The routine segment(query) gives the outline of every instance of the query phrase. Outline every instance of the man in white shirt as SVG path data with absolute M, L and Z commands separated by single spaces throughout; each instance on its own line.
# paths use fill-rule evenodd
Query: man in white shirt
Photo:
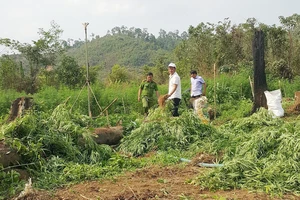
M 178 110 L 181 99 L 182 98 L 181 93 L 181 81 L 179 76 L 176 71 L 176 66 L 174 63 L 170 63 L 168 66 L 169 78 L 169 86 L 167 98 L 170 100 L 172 100 L 173 106 L 172 111 L 172 115 L 175 117 L 179 116 Z
M 194 100 L 202 96 L 205 96 L 206 94 L 206 84 L 204 80 L 201 76 L 198 76 L 196 71 L 194 70 L 193 70 L 190 72 L 191 76 L 191 97 L 190 101 L 192 105 L 194 101 Z

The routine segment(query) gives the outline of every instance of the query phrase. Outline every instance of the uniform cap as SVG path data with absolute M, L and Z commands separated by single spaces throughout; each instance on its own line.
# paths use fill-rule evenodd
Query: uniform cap
M 171 63 L 167 66 L 169 67 L 173 67 L 176 68 L 176 67 L 175 63 Z

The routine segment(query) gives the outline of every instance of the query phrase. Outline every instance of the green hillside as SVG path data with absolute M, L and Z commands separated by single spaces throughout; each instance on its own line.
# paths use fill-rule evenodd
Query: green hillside
M 161 30 L 160 34 L 157 38 L 152 34 L 147 33 L 145 30 L 137 29 L 128 30 L 124 28 L 115 27 L 110 33 L 102 37 L 96 36 L 87 42 L 89 66 L 101 66 L 106 69 L 111 67 L 116 64 L 129 67 L 140 67 L 145 65 L 150 66 L 154 66 L 157 59 L 161 57 L 171 57 L 172 52 L 182 39 L 182 37 L 178 35 L 178 32 L 171 32 L 167 33 L 163 30 Z M 75 41 L 75 45 L 69 47 L 68 54 L 76 59 L 79 65 L 85 65 L 86 61 L 85 58 L 86 48 L 84 42 Z M 115 29 L 121 30 L 116 33 Z

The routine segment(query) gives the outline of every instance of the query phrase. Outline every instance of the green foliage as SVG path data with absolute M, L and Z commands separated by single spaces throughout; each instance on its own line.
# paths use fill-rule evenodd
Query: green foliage
M 7 46 L 20 52 L 22 57 L 26 59 L 28 66 L 25 67 L 30 70 L 24 70 L 29 72 L 29 74 L 26 74 L 28 81 L 25 81 L 26 87 L 21 88 L 27 92 L 32 94 L 38 91 L 38 81 L 37 77 L 40 67 L 42 66 L 44 67 L 50 65 L 54 65 L 58 56 L 64 52 L 61 42 L 59 38 L 62 32 L 63 32 L 57 24 L 53 20 L 51 23 L 51 28 L 47 31 L 41 28 L 40 28 L 38 33 L 40 37 L 38 41 L 33 41 L 33 45 L 26 43 L 23 44 L 18 41 L 12 40 L 6 39 L 8 40 L 0 40 L 0 42 Z
M 245 23 L 234 25 L 228 17 L 216 24 L 200 22 L 197 26 L 190 26 L 187 32 L 183 32 L 180 36 L 178 31 L 167 32 L 161 29 L 157 38 L 145 29 L 123 26 L 119 27 L 115 27 L 103 37 L 92 35 L 92 39 L 87 42 L 89 57 L 89 63 L 92 69 L 95 66 L 96 70 L 92 72 L 98 76 L 92 82 L 103 82 L 104 78 L 111 72 L 111 68 L 116 65 L 123 66 L 130 74 L 134 71 L 138 71 L 143 66 L 155 67 L 155 71 L 159 83 L 164 83 L 165 71 L 161 68 L 171 61 L 175 61 L 178 65 L 178 70 L 184 78 L 192 68 L 206 75 L 212 75 L 214 63 L 217 67 L 228 66 L 236 66 L 235 72 L 241 68 L 238 63 L 251 63 L 253 59 L 252 50 L 252 44 L 254 31 L 257 27 L 264 31 L 265 35 L 265 59 L 271 74 L 275 72 L 278 76 L 278 70 L 271 70 L 272 66 L 278 68 L 283 68 L 279 75 L 290 79 L 299 75 L 298 64 L 300 60 L 299 17 L 298 13 L 287 17 L 280 16 L 281 26 L 267 25 L 259 22 L 254 18 L 247 19 Z M 59 37 L 62 31 L 58 25 L 52 21 L 51 28 L 47 31 L 41 28 L 38 33 L 40 37 L 38 41 L 33 41 L 33 45 L 25 44 L 5 38 L 0 40 L 0 44 L 8 46 L 21 52 L 20 59 L 26 58 L 26 72 L 30 71 L 30 76 L 22 80 L 27 87 L 22 87 L 29 93 L 34 93 L 44 84 L 51 85 L 51 81 L 43 79 L 37 82 L 36 76 L 41 68 L 50 65 L 57 67 L 57 58 L 66 50 L 68 50 L 68 55 L 74 57 L 81 67 L 86 65 L 85 48 L 84 42 L 70 39 L 67 41 L 61 41 Z M 116 77 L 111 77 L 113 81 L 122 81 L 121 77 L 125 78 L 124 74 Z M 127 78 L 126 82 L 136 79 L 135 73 Z M 49 79 L 56 76 L 52 74 L 47 74 Z M 286 64 L 278 63 L 284 60 Z M 11 73 L 9 77 L 14 76 Z M 52 84 L 54 87 L 58 84 Z
M 99 84 L 95 84 L 91 85 L 92 93 L 90 98 L 91 110 L 93 116 L 101 116 L 107 113 L 102 111 L 107 108 L 108 114 L 132 114 L 133 117 L 138 113 L 142 113 L 142 104 L 137 101 L 138 84 L 141 82 L 133 82 L 131 83 L 113 83 L 104 87 L 104 86 Z M 82 114 L 88 114 L 88 96 L 87 87 L 83 87 L 80 91 L 78 90 L 73 90 L 66 87 L 54 88 L 56 87 L 45 87 L 40 90 L 40 92 L 34 95 L 34 101 L 38 110 L 45 112 L 53 110 L 57 106 L 62 102 L 66 102 L 68 106 L 72 107 L 72 109 Z M 159 92 L 162 94 L 166 93 L 166 85 L 159 85 Z M 0 100 L 1 103 L 1 97 Z
M 83 85 L 84 81 L 84 79 L 83 74 L 81 69 L 77 63 L 74 58 L 65 55 L 65 56 L 62 57 L 57 69 L 58 80 L 63 84 L 71 88 L 73 88 L 79 85 L 79 86 Z
M 299 91 L 300 83 L 299 76 L 295 77 L 294 80 L 290 81 L 286 79 L 282 79 L 273 77 L 271 76 L 267 76 L 268 88 L 269 91 L 280 89 L 283 97 L 287 97 L 294 98 L 294 95 L 296 91 Z
M 299 193 L 299 144 L 300 126 L 298 121 L 287 123 L 274 118 L 263 109 L 249 117 L 252 96 L 249 81 L 252 75 L 252 43 L 254 30 L 259 26 L 266 34 L 266 51 L 268 91 L 280 88 L 284 97 L 293 97 L 300 86 L 298 65 L 299 61 L 299 18 L 297 14 L 286 18 L 280 17 L 282 27 L 269 26 L 259 23 L 253 18 L 240 25 L 232 25 L 229 19 L 214 24 L 208 23 L 189 28 L 189 35 L 178 36 L 178 31 L 173 33 L 161 30 L 157 39 L 145 30 L 122 27 L 116 27 L 104 37 L 97 36 L 87 43 L 91 68 L 91 87 L 93 92 L 91 100 L 91 108 L 94 119 L 87 117 L 88 93 L 86 87 L 79 90 L 77 86 L 84 83 L 85 68 L 78 67 L 85 65 L 85 46 L 83 41 L 75 41 L 74 45 L 69 45 L 68 56 L 63 57 L 60 65 L 56 65 L 58 56 L 64 51 L 59 36 L 62 30 L 53 22 L 49 31 L 39 30 L 40 39 L 32 45 L 24 44 L 8 39 L 1 39 L 0 43 L 18 49 L 27 60 L 24 64 L 29 75 L 23 72 L 12 58 L 2 56 L 0 60 L 2 88 L 25 88 L 30 92 L 41 91 L 33 95 L 35 106 L 30 113 L 8 124 L 4 124 L 5 117 L 9 112 L 11 102 L 24 94 L 4 89 L 0 98 L 1 130 L 0 139 L 4 138 L 9 145 L 17 150 L 22 159 L 20 164 L 25 164 L 31 176 L 35 178 L 34 187 L 49 189 L 81 181 L 116 176 L 124 171 L 155 163 L 166 165 L 177 163 L 180 157 L 190 158 L 199 151 L 224 156 L 220 159 L 225 166 L 213 170 L 198 179 L 201 187 L 216 189 L 246 188 L 263 191 L 270 194 Z M 164 95 L 168 89 L 166 66 L 170 61 L 176 62 L 182 81 L 182 88 L 189 88 L 188 72 L 192 69 L 197 70 L 205 79 L 208 85 L 207 92 L 209 103 L 213 103 L 215 91 L 216 97 L 217 120 L 227 123 L 216 129 L 212 125 L 204 125 L 182 102 L 180 106 L 181 116 L 173 119 L 169 112 L 158 109 L 152 110 L 144 122 L 141 118 L 141 105 L 137 100 L 137 93 L 141 78 L 141 73 L 151 70 L 159 83 L 159 92 Z M 155 152 L 150 158 L 141 158 L 137 159 L 116 153 L 107 145 L 96 145 L 90 134 L 93 128 L 110 125 L 115 126 L 121 119 L 123 121 L 124 137 L 117 150 L 137 156 Z M 16 194 L 22 186 L 15 171 L 5 172 L 1 166 L 0 171 L 0 198 Z M 218 66 L 223 66 L 223 73 L 216 78 L 216 89 L 211 78 L 214 63 Z M 37 73 L 46 65 L 55 65 L 58 71 Z M 183 93 L 183 102 L 190 97 L 186 89 Z M 110 83 L 103 85 L 104 81 L 109 73 Z M 59 88 L 58 80 L 63 83 Z M 182 194 L 180 198 L 189 198 Z
M 180 36 L 176 37 L 171 35 L 171 33 L 164 36 L 156 39 L 153 35 L 146 32 L 140 31 L 135 32 L 136 29 L 132 31 L 124 29 L 124 31 L 120 31 L 120 27 L 116 27 L 111 33 L 112 34 L 108 34 L 103 37 L 97 37 L 93 39 L 87 43 L 88 48 L 90 65 L 93 66 L 98 65 L 103 66 L 105 72 L 108 72 L 111 68 L 113 66 L 117 64 L 122 66 L 139 67 L 146 65 L 153 66 L 155 62 L 157 55 L 157 51 L 164 55 L 169 55 L 174 48 L 177 43 L 181 40 Z M 85 65 L 85 45 L 80 46 L 75 48 L 75 47 L 68 49 L 68 54 L 73 56 L 77 58 L 79 65 Z
M 38 75 L 39 84 L 40 84 L 42 88 L 49 87 L 54 87 L 58 88 L 60 84 L 59 80 L 58 82 L 58 77 L 56 71 L 51 69 L 49 70 L 48 71 L 46 67 L 45 69 L 41 69 Z
M 205 143 L 205 140 L 214 134 L 214 130 L 211 126 L 201 123 L 200 119 L 191 112 L 188 111 L 183 113 L 180 117 L 176 118 L 170 118 L 170 113 L 160 109 L 156 109 L 151 113 L 149 115 L 149 121 L 140 125 L 141 126 L 132 131 L 130 135 L 123 138 L 119 148 L 120 151 L 133 154 L 135 156 L 142 155 L 151 151 L 158 150 L 165 151 L 170 149 L 187 150 L 189 149 L 190 145 L 197 142 L 198 146 Z
M 266 26 L 262 27 L 262 29 L 266 34 L 265 33 L 266 39 L 266 57 L 267 62 L 270 61 L 283 60 L 287 60 L 289 55 L 289 46 L 287 34 L 286 30 L 281 26 L 277 27 L 273 25 L 274 26 Z
M 18 92 L 14 90 L 0 90 L 0 116 L 5 117 L 3 116 L 7 116 L 9 114 L 9 110 L 12 102 L 17 98 L 21 96 L 24 96 L 25 94 L 21 92 Z
M 34 101 L 38 110 L 44 112 L 52 112 L 54 108 L 55 108 L 63 102 L 67 101 L 71 103 L 72 102 L 74 102 L 79 93 L 79 91 L 72 90 L 69 88 L 65 87 L 61 87 L 58 89 L 55 87 L 44 87 L 37 93 L 33 95 Z M 88 101 L 84 101 L 85 104 Z M 85 105 L 85 109 L 86 111 L 86 107 Z M 77 110 L 80 111 L 80 109 Z
M 76 163 L 71 161 L 67 163 L 65 160 L 58 157 L 53 157 L 49 158 L 48 162 L 43 165 L 42 170 L 38 171 L 34 171 L 37 180 L 35 186 L 42 189 L 52 189 L 58 187 L 62 185 L 66 185 L 79 182 L 86 180 L 93 180 L 102 178 L 107 178 L 119 175 L 125 171 L 131 170 L 145 165 L 145 163 L 135 159 L 129 158 L 125 156 L 118 154 L 114 154 L 105 162 L 101 162 L 86 164 L 88 163 Z
M 217 55 L 217 65 L 220 66 L 224 65 L 229 64 L 237 63 L 238 61 L 243 59 L 242 42 L 241 44 L 240 39 L 242 32 L 237 27 L 231 26 L 231 22 L 229 18 L 225 18 L 223 22 L 218 22 L 218 24 L 215 28 L 216 34 L 215 38 L 216 42 L 215 55 Z
M 277 78 L 292 80 L 293 76 L 292 69 L 288 66 L 287 62 L 281 59 L 281 60 L 273 62 L 272 65 L 269 70 L 271 71 L 271 74 L 275 77 L 279 77 Z
M 108 164 L 110 166 L 111 164 L 109 160 L 113 153 L 111 148 L 106 145 L 99 145 L 95 143 L 92 137 L 90 127 L 93 124 L 92 119 L 75 113 L 71 114 L 65 105 L 61 104 L 54 109 L 52 113 L 46 113 L 38 111 L 34 111 L 8 124 L 2 125 L 1 131 L 5 138 L 6 143 L 11 147 L 16 149 L 21 158 L 20 164 L 26 164 L 31 163 L 27 169 L 38 178 L 35 184 L 40 186 L 43 185 L 43 188 L 51 188 L 58 185 L 65 184 L 69 181 L 76 181 L 109 175 L 109 166 L 102 174 L 99 170 Z M 1 176 L 0 180 L 7 181 L 2 183 L 8 187 L 12 187 L 17 183 L 11 179 L 11 183 L 6 177 L 6 173 L 1 172 Z M 118 173 L 122 168 L 128 168 L 136 165 L 134 164 L 126 164 L 126 161 L 121 162 L 121 157 L 118 163 Z M 87 169 L 86 173 L 77 176 L 69 174 L 79 170 L 80 169 Z M 93 165 L 99 165 L 97 169 L 93 169 Z M 115 174 L 117 170 L 117 166 L 114 172 L 110 172 Z M 14 177 L 13 172 L 10 177 Z M 5 191 L 1 190 L 1 194 Z M 95 174 L 99 174 L 97 177 Z
M 170 150 L 162 151 L 156 151 L 154 155 L 150 158 L 149 162 L 153 164 L 158 164 L 164 166 L 172 165 L 177 164 L 180 159 L 180 158 L 184 157 L 185 158 L 190 157 L 195 154 L 194 153 L 193 151 L 191 154 L 191 151 L 186 151 L 182 152 L 181 150 L 177 149 L 168 149 Z M 150 153 L 151 155 L 151 152 Z
M 299 75 L 300 71 L 298 65 L 298 64 L 300 60 L 299 54 L 300 50 L 300 40 L 299 36 L 300 28 L 299 24 L 300 20 L 300 15 L 298 14 L 293 14 L 293 15 L 286 17 L 280 16 L 279 18 L 283 28 L 285 29 L 286 33 L 285 37 L 286 37 L 289 42 L 287 49 L 286 59 L 295 75 Z M 285 52 L 280 52 L 283 53 Z
M 205 175 L 199 178 L 199 182 L 202 187 L 213 189 L 224 189 L 226 190 L 236 188 L 245 188 L 263 191 L 270 194 L 282 194 L 290 192 L 299 193 L 299 170 L 299 155 L 300 147 L 299 143 L 300 137 L 299 129 L 296 128 L 300 126 L 299 122 L 285 123 L 280 119 L 274 118 L 265 109 L 261 109 L 260 111 L 247 118 L 235 120 L 220 127 L 221 136 L 214 142 L 215 148 L 221 148 L 224 154 L 223 161 L 224 166 L 209 172 Z
M 40 28 L 38 33 L 40 37 L 39 41 L 34 41 L 35 46 L 37 47 L 39 52 L 42 57 L 40 58 L 43 65 L 47 66 L 48 65 L 53 65 L 56 59 L 64 50 L 62 43 L 60 39 L 60 36 L 63 32 L 59 25 L 54 22 L 56 21 L 51 21 L 50 26 L 51 24 L 51 28 L 47 31 L 46 31 L 42 28 Z
M 129 75 L 127 69 L 124 67 L 119 66 L 121 65 L 114 65 L 112 68 L 112 69 L 111 73 L 110 73 L 108 78 L 110 82 L 114 83 L 117 82 L 125 82 L 129 80 Z
M 187 56 L 188 56 L 188 60 L 191 62 L 189 66 L 200 72 L 206 72 L 208 68 L 209 70 L 213 64 L 213 60 L 215 59 L 213 51 L 214 51 L 214 47 L 215 41 L 213 37 L 214 35 L 213 36 L 214 25 L 209 23 L 205 24 L 203 22 L 196 26 L 197 27 L 190 26 L 188 31 L 190 36 L 188 41 L 188 45 L 185 47 L 191 49 Z
M 21 86 L 21 74 L 19 73 L 19 69 L 20 70 L 15 61 L 8 57 L 9 56 L 5 56 L 1 58 L 0 59 L 0 87 L 5 90 L 9 89 L 20 90 Z
M 21 191 L 23 183 L 19 178 L 19 173 L 13 170 L 8 171 L 6 172 L 2 170 L 4 169 L 0 164 L 0 199 L 5 199 L 5 198 L 16 194 L 16 193 Z
M 67 109 L 63 105 L 59 105 L 52 113 L 51 115 L 40 113 L 35 113 L 29 114 L 9 124 L 2 127 L 4 134 L 7 139 L 6 142 L 18 150 L 18 151 L 22 156 L 23 162 L 27 163 L 30 162 L 43 162 L 44 158 L 54 156 L 58 156 L 67 160 L 71 160 L 75 162 L 84 163 L 98 162 L 109 158 L 111 153 L 110 149 L 97 145 L 91 137 L 91 133 L 88 128 L 89 120 L 79 115 L 73 114 L 72 116 Z
M 251 100 L 247 99 L 243 99 L 239 100 L 231 100 L 225 103 L 223 103 L 217 106 L 217 121 L 220 122 L 228 121 L 244 117 L 248 117 L 250 114 L 251 108 L 252 110 L 253 103 Z
M 221 74 L 216 80 L 216 84 L 214 87 L 214 83 L 209 79 L 206 80 L 208 86 L 207 87 L 207 95 L 209 100 L 212 101 L 214 98 L 214 91 L 216 95 L 216 102 L 219 104 L 236 100 L 240 100 L 245 98 L 250 99 L 252 98 L 251 87 L 249 81 L 249 77 L 248 72 L 241 72 L 241 73 L 230 75 L 225 74 Z
M 143 113 L 142 110 L 142 105 L 141 103 L 137 101 L 137 97 L 138 89 L 140 82 L 133 82 L 131 83 L 112 83 L 103 88 L 100 86 L 96 86 L 98 85 L 93 86 L 93 90 L 97 98 L 99 103 L 102 107 L 102 109 L 103 109 L 108 106 L 109 106 L 108 111 L 108 113 L 113 114 L 123 114 L 135 116 L 139 113 Z M 99 108 L 94 107 L 94 113 L 99 113 Z M 96 103 L 93 99 L 92 105 L 96 105 Z

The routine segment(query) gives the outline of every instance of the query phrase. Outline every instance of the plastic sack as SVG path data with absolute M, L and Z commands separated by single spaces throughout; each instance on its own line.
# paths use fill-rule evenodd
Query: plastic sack
M 284 110 L 283 110 L 281 102 L 282 102 L 282 97 L 280 89 L 272 91 L 265 91 L 264 93 L 266 97 L 267 101 L 268 109 L 270 111 L 274 114 L 275 117 L 283 117 L 284 115 Z
M 206 97 L 207 96 L 201 96 L 201 97 L 194 100 L 193 105 L 195 114 L 200 118 L 203 123 L 208 124 L 209 122 L 208 105 L 208 101 Z

